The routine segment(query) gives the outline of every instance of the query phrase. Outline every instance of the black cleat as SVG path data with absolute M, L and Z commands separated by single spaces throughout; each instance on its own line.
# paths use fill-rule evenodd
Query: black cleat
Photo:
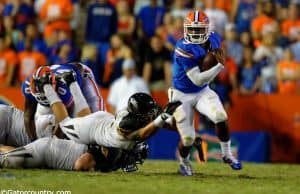
M 61 74 L 57 76 L 57 81 L 64 84 L 68 86 L 70 86 L 70 84 L 78 80 L 76 78 L 76 73 L 72 70 L 70 71 L 61 73 Z
M 53 85 L 55 84 L 52 78 L 51 74 L 43 74 L 43 75 L 37 78 L 36 78 L 33 80 L 36 93 L 42 93 L 43 95 L 44 91 L 43 87 L 47 84 Z

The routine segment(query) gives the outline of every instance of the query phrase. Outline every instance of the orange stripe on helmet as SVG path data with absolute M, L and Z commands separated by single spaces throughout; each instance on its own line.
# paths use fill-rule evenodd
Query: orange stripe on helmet
M 208 24 L 209 22 L 207 15 L 202 11 L 199 11 L 199 21 L 202 23 Z
M 185 20 L 186 25 L 187 24 L 190 24 L 194 22 L 198 22 L 207 24 L 209 23 L 207 15 L 202 11 L 200 10 L 197 10 L 193 11 L 188 12 L 188 13 Z
M 190 11 L 190 13 L 189 11 L 186 17 L 186 21 L 184 22 L 189 23 L 190 23 L 194 22 L 195 16 L 195 12 L 194 11 Z

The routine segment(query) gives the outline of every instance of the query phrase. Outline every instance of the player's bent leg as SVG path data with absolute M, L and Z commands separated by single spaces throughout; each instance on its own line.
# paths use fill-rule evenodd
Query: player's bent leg
M 236 159 L 234 157 L 231 152 L 230 146 L 231 146 L 229 129 L 226 123 L 228 117 L 226 112 L 218 96 L 214 91 L 207 87 L 204 91 L 202 91 L 198 98 L 198 101 L 196 105 L 196 109 L 201 113 L 207 116 L 211 121 L 215 123 L 216 130 L 218 137 L 220 141 L 221 148 L 223 161 L 231 166 L 232 169 L 236 170 L 240 170 L 242 167 L 241 163 Z

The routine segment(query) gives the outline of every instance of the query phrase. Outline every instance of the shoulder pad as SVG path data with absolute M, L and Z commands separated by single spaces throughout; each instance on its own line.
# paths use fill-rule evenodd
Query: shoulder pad
M 176 45 L 175 52 L 176 56 L 181 57 L 193 59 L 197 59 L 196 60 L 205 56 L 205 52 L 203 48 L 200 45 L 196 44 L 192 44 L 188 42 L 183 39 L 181 39 Z

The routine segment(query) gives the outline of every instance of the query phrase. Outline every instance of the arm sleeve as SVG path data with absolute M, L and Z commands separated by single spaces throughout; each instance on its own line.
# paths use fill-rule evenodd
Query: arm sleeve
M 201 86 L 212 81 L 224 67 L 221 63 L 218 63 L 217 65 L 213 67 L 206 71 L 202 72 L 199 71 L 201 70 L 197 67 L 195 67 L 187 71 L 187 73 L 186 73 L 189 78 L 195 85 L 200 86 Z

